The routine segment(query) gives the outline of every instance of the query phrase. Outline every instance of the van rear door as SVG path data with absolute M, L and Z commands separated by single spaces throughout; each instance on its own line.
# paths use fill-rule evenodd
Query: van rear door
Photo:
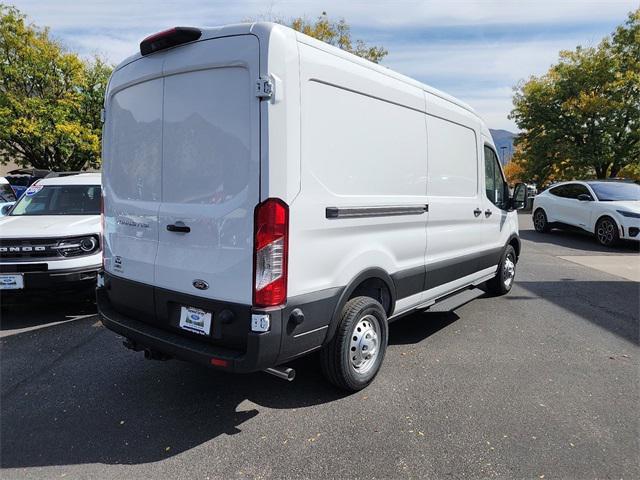
M 164 66 L 164 79 L 161 201 L 158 214 L 158 246 L 155 264 L 155 286 L 165 289 L 223 301 L 247 304 L 252 303 L 253 249 L 253 210 L 259 202 L 260 151 L 259 146 L 260 120 L 260 100 L 255 94 L 255 84 L 259 76 L 259 45 L 257 37 L 250 34 L 202 41 L 167 51 Z
M 104 228 L 104 242 L 105 270 L 111 274 L 148 285 L 154 282 L 158 237 L 158 213 L 161 197 L 163 79 L 159 78 L 162 72 L 162 62 L 155 58 L 129 64 L 116 72 L 110 82 L 110 90 L 106 106 L 107 113 L 103 140 L 103 182 L 105 223 Z M 147 295 L 147 309 L 152 309 L 152 295 Z

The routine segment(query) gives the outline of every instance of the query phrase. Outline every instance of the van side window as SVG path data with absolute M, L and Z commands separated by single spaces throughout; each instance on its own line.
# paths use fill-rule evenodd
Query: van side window
M 485 160 L 485 185 L 487 198 L 498 207 L 502 209 L 506 209 L 507 197 L 507 185 L 502 173 L 497 156 L 493 150 L 490 147 L 484 146 Z

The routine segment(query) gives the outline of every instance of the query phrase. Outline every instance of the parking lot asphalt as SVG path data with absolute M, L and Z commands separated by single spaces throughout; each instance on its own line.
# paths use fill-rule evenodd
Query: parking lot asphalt
M 356 394 L 346 395 L 323 381 L 314 356 L 296 362 L 297 378 L 290 384 L 262 372 L 238 377 L 177 361 L 153 362 L 123 348 L 119 337 L 102 327 L 90 305 L 41 302 L 3 307 L 0 329 L 0 477 L 4 478 L 438 478 L 640 478 L 639 343 L 640 284 L 603 270 L 560 258 L 564 256 L 623 256 L 640 268 L 640 256 L 634 244 L 606 250 L 587 236 L 558 232 L 539 234 L 532 230 L 528 216 L 521 215 L 522 252 L 515 286 L 507 297 L 482 297 L 450 313 L 417 313 L 392 324 L 386 361 L 374 384 Z

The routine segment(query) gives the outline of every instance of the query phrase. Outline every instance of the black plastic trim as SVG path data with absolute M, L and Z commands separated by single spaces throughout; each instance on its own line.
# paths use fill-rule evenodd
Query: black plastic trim
M 415 267 L 397 272 L 391 275 L 391 276 L 396 288 L 397 299 L 402 299 L 419 293 L 425 290 L 425 285 L 426 265 Z
M 80 286 L 84 284 L 90 287 L 92 282 L 95 287 L 98 272 L 101 270 L 101 266 L 87 267 L 82 267 L 66 269 L 35 271 L 22 271 L 6 267 L 23 267 L 28 265 L 0 265 L 0 272 L 7 274 L 14 273 L 23 275 L 24 285 L 23 289 L 3 291 L 3 295 L 7 292 L 17 293 L 32 290 L 45 290 L 68 286 Z
M 393 309 L 395 305 L 397 297 L 396 290 L 396 286 L 390 275 L 384 270 L 380 268 L 371 268 L 365 270 L 360 273 L 343 289 L 332 315 L 325 339 L 324 340 L 324 345 L 332 339 L 340 320 L 342 309 L 358 286 L 367 280 L 374 279 L 378 279 L 384 282 L 388 289 L 390 294 L 390 311 L 386 313 L 389 317 L 393 315 Z
M 500 247 L 487 251 L 474 253 L 433 263 L 427 265 L 427 269 L 425 285 L 425 290 L 429 290 L 469 275 L 498 264 L 505 247 Z
M 47 272 L 50 266 L 46 263 L 0 263 L 0 273 L 14 273 L 37 272 Z
M 365 218 L 391 216 L 420 215 L 428 211 L 428 204 L 421 204 L 417 205 L 391 206 L 370 206 L 348 207 L 326 207 L 326 218 L 330 219 L 351 218 Z
M 107 327 L 128 338 L 136 344 L 138 349 L 153 349 L 170 356 L 207 365 L 212 357 L 228 360 L 230 365 L 223 369 L 239 372 L 257 371 L 277 365 L 319 348 L 323 343 L 333 311 L 344 289 L 333 288 L 289 298 L 285 306 L 269 308 L 255 308 L 249 305 L 220 301 L 176 292 L 129 280 L 105 273 L 104 287 L 98 290 L 98 311 Z M 178 312 L 181 305 L 193 306 L 213 313 L 212 335 L 205 337 L 178 328 Z M 251 332 L 250 323 L 252 313 L 268 313 L 271 318 L 271 331 L 263 333 Z M 303 319 L 300 323 L 300 312 Z
M 516 252 L 516 259 L 517 261 L 519 257 L 521 252 L 521 241 L 519 235 L 516 233 L 512 233 L 507 242 L 507 245 L 512 244 L 510 243 L 515 242 L 516 246 L 515 248 Z

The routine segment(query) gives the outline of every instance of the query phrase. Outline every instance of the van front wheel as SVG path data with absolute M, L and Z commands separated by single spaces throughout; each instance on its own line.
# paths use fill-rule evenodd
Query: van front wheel
M 495 295 L 505 295 L 511 290 L 515 278 L 517 257 L 514 248 L 508 244 L 504 251 L 495 277 L 487 283 L 488 290 Z
M 385 355 L 388 337 L 388 333 L 386 313 L 380 303 L 369 297 L 360 296 L 349 300 L 342 310 L 340 322 L 332 340 L 321 350 L 321 365 L 323 373 L 329 381 L 340 388 L 350 391 L 359 391 L 371 383 L 379 370 Z

